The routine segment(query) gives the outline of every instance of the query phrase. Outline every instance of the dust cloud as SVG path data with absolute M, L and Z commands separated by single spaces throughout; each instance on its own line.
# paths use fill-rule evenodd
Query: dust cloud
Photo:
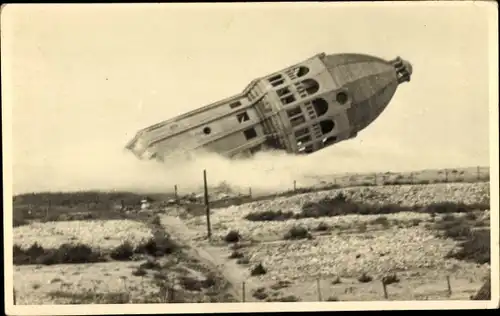
M 414 171 L 420 169 L 446 167 L 450 160 L 444 158 L 444 153 L 436 153 L 432 156 L 417 155 L 413 152 L 403 151 L 393 146 L 382 146 L 382 142 L 362 144 L 355 140 L 344 141 L 334 146 L 306 156 L 289 155 L 283 152 L 259 152 L 252 158 L 241 160 L 231 160 L 213 153 L 197 153 L 195 157 L 189 160 L 184 157 L 167 159 L 164 163 L 140 160 L 127 150 L 122 143 L 103 139 L 99 142 L 90 142 L 69 147 L 37 157 L 30 157 L 29 164 L 16 164 L 14 159 L 13 178 L 13 193 L 86 191 L 90 190 L 111 191 L 126 191 L 140 193 L 171 193 L 177 184 L 179 195 L 203 191 L 203 170 L 206 169 L 209 188 L 223 184 L 235 191 L 246 195 L 251 187 L 252 194 L 259 194 L 292 190 L 295 180 L 298 188 L 318 184 L 320 180 L 328 181 L 337 175 L 348 173 L 399 171 Z
M 203 170 L 207 170 L 207 180 L 210 187 L 217 186 L 223 183 L 230 186 L 233 191 L 245 194 L 251 189 L 254 194 L 292 189 L 294 180 L 301 186 L 314 183 L 308 176 L 319 167 L 318 163 L 312 165 L 309 158 L 289 155 L 283 152 L 263 152 L 245 160 L 230 160 L 214 153 L 198 153 L 189 160 L 184 157 L 167 159 L 163 162 L 140 160 L 130 152 L 119 146 L 109 147 L 109 143 L 100 145 L 94 143 L 87 148 L 80 146 L 66 150 L 38 159 L 36 163 L 15 167 L 13 177 L 14 194 L 33 192 L 60 192 L 93 190 L 108 191 L 128 191 L 140 193 L 151 193 L 172 192 L 177 184 L 179 195 L 202 191 L 203 185 Z

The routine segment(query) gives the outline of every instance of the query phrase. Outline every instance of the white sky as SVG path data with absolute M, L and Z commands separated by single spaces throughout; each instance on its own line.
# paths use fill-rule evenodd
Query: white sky
M 12 108 L 12 148 L 14 191 L 22 191 L 51 188 L 51 180 L 60 188 L 90 171 L 91 166 L 110 167 L 126 142 L 141 128 L 239 92 L 253 79 L 298 62 L 320 52 L 331 53 L 353 52 L 370 54 L 388 59 L 400 56 L 413 64 L 412 82 L 401 85 L 384 113 L 355 139 L 341 143 L 302 160 L 309 165 L 334 165 L 343 170 L 400 170 L 463 166 L 489 165 L 489 51 L 496 43 L 489 42 L 491 32 L 496 32 L 489 19 L 495 7 L 484 3 L 453 5 L 416 2 L 412 4 L 322 4 L 250 3 L 245 4 L 81 5 L 9 5 L 2 10 L 2 85 L 10 98 L 3 106 Z

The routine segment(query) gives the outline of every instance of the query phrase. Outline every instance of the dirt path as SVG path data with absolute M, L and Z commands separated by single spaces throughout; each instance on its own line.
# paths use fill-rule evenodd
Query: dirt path
M 223 259 L 224 257 L 221 250 L 193 240 L 197 232 L 189 229 L 185 223 L 180 218 L 172 216 L 166 215 L 161 218 L 162 224 L 167 232 L 171 235 L 174 240 L 185 246 L 188 246 L 191 254 L 199 260 L 204 262 L 221 273 L 230 284 L 231 292 L 238 300 L 243 300 L 243 282 L 245 282 L 245 302 L 253 302 L 258 301 L 250 295 L 254 290 L 259 288 L 259 284 L 251 279 L 241 271 L 241 267 L 232 261 Z

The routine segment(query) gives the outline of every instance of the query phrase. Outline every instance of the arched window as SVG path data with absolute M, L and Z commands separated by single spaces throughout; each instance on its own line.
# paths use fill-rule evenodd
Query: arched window
M 324 120 L 319 123 L 320 124 L 320 128 L 323 135 L 327 134 L 332 131 L 335 126 L 335 123 L 332 121 L 334 120 Z
M 293 69 L 293 73 L 298 77 L 301 77 L 309 73 L 309 68 L 304 66 L 300 66 Z
M 319 85 L 317 81 L 309 78 L 302 81 L 302 86 L 303 84 L 304 88 L 308 95 L 312 95 L 318 91 L 319 89 Z
M 317 98 L 312 101 L 313 106 L 316 113 L 317 117 L 319 117 L 325 114 L 328 110 L 328 103 L 325 99 L 321 98 Z

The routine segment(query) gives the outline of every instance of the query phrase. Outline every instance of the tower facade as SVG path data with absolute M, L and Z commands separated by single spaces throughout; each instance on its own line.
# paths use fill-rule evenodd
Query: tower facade
M 412 65 L 398 57 L 389 61 L 377 57 L 361 54 L 343 54 L 327 55 L 322 53 L 289 67 L 254 80 L 240 93 L 228 98 L 186 113 L 143 129 L 125 146 L 141 159 L 159 159 L 179 153 L 195 153 L 199 150 L 215 152 L 228 157 L 248 156 L 262 150 L 280 150 L 295 154 L 309 154 L 340 142 L 354 137 L 376 119 L 389 103 L 400 84 L 411 81 Z

